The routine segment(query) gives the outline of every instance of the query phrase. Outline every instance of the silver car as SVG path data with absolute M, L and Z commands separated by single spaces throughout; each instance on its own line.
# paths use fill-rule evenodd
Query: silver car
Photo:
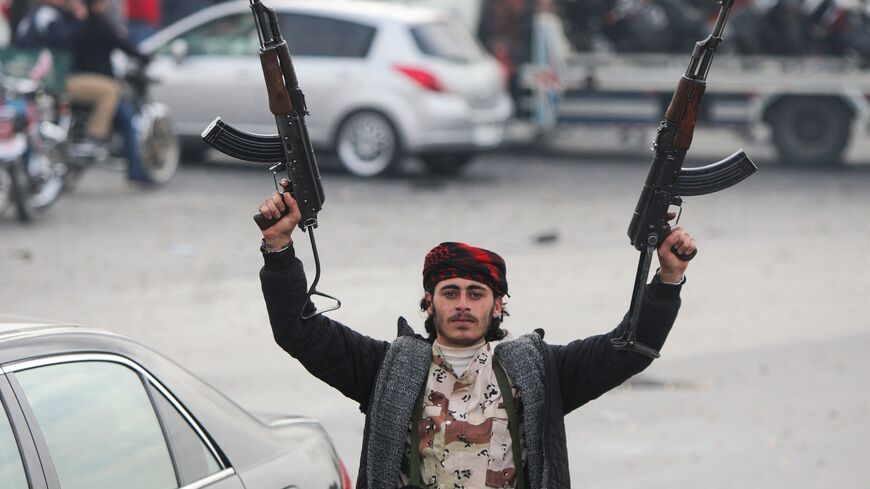
M 265 4 L 278 12 L 282 33 L 287 40 L 311 114 L 307 120 L 311 139 L 316 147 L 335 152 L 342 166 L 354 175 L 369 177 L 397 170 L 404 156 L 419 156 L 429 170 L 439 173 L 456 173 L 480 151 L 499 146 L 512 108 L 500 66 L 460 22 L 434 11 L 381 3 L 329 1 L 320 2 L 271 0 Z M 149 73 L 160 81 L 153 89 L 154 98 L 169 105 L 189 153 L 194 152 L 202 130 L 217 116 L 241 129 L 261 133 L 275 133 L 274 117 L 268 110 L 266 92 L 259 61 L 257 33 L 247 2 L 235 1 L 209 7 L 162 30 L 143 43 L 143 50 L 156 54 Z
M 4 489 L 54 489 L 67 488 L 112 489 L 199 488 L 222 489 L 293 488 L 306 489 L 350 489 L 350 480 L 326 433 L 315 420 L 297 417 L 256 418 L 182 368 L 157 353 L 133 341 L 108 332 L 55 324 L 19 323 L 0 316 L 0 486 Z

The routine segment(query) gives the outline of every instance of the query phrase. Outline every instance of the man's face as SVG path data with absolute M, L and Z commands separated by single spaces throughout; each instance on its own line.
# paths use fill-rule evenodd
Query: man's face
M 492 319 L 500 316 L 503 305 L 502 297 L 495 298 L 491 288 L 482 283 L 462 278 L 451 278 L 437 283 L 432 295 L 426 292 L 426 298 L 430 304 L 426 312 L 432 316 L 436 330 L 438 343 L 450 347 L 462 347 L 471 346 L 481 341 L 485 336 Z

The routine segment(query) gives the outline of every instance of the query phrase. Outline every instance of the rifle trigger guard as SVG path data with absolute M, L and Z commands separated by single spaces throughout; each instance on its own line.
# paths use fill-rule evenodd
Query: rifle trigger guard
M 673 204 L 678 208 L 677 215 L 673 224 L 671 227 L 674 227 L 678 225 L 682 214 L 683 210 L 682 206 L 679 204 Z
M 280 187 L 278 179 L 278 173 L 286 171 L 286 164 L 282 162 L 276 164 L 268 169 L 272 172 L 274 183 L 275 183 L 275 187 L 278 192 L 283 193 L 284 189 Z

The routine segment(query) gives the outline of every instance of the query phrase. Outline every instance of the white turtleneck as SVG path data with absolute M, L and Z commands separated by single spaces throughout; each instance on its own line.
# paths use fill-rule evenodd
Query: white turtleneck
M 451 366 L 457 378 L 460 378 L 467 369 L 473 357 L 486 342 L 482 339 L 481 342 L 475 345 L 467 347 L 449 347 L 438 343 L 442 359 Z

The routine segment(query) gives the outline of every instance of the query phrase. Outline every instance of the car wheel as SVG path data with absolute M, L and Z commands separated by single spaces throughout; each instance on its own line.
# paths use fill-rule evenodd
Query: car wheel
M 400 157 L 400 144 L 398 135 L 393 125 L 387 117 L 377 112 L 371 111 L 362 111 L 351 114 L 343 121 L 338 130 L 335 144 L 337 156 L 342 166 L 353 175 L 361 177 L 372 177 L 393 172 L 398 165 Z
M 459 174 L 464 167 L 470 162 L 474 155 L 473 153 L 469 152 L 468 153 L 440 154 L 422 155 L 420 158 L 423 162 L 427 170 L 434 175 L 451 176 Z

